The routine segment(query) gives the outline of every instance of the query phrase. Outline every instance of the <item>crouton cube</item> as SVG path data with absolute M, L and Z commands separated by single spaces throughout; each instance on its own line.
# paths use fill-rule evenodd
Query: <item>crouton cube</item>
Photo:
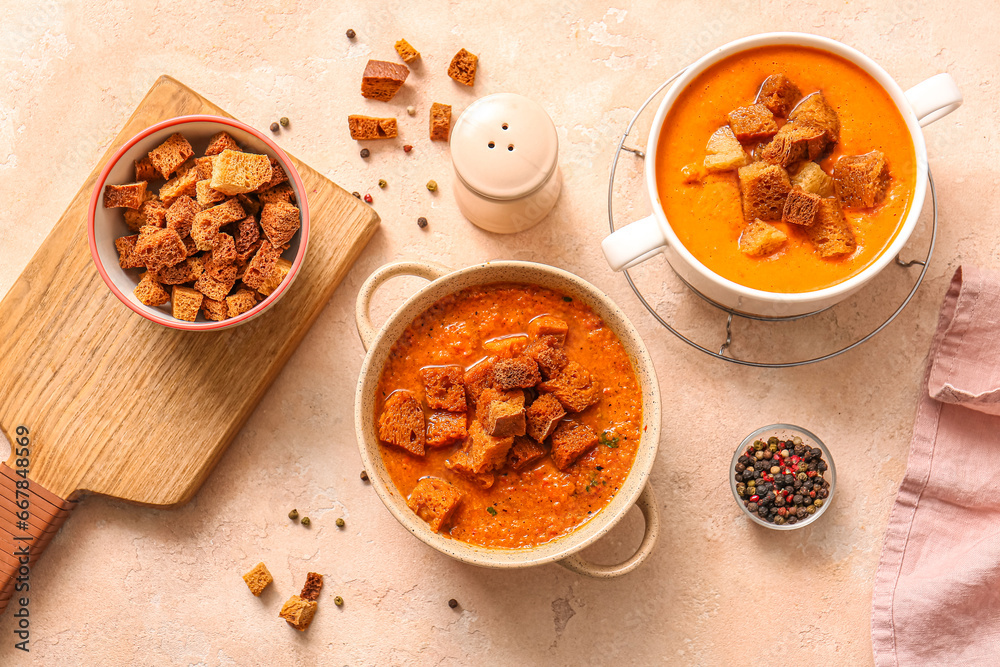
M 197 247 L 193 239 L 189 235 L 183 238 L 183 239 L 187 252 L 188 258 L 200 252 Z
M 257 290 L 261 294 L 268 297 L 278 287 L 288 274 L 292 265 L 291 261 L 281 258 L 279 258 L 274 268 L 269 276 Z
M 146 189 L 147 184 L 144 180 L 139 182 L 123 185 L 115 185 L 109 184 L 105 185 L 103 196 L 103 203 L 105 208 L 120 208 L 139 209 L 145 200 Z
M 141 204 L 138 210 L 141 219 L 140 226 L 149 226 L 161 228 L 166 227 L 166 214 L 168 209 L 162 202 L 157 199 L 148 199 Z
M 146 226 L 141 229 L 134 249 L 135 255 L 146 267 L 152 271 L 177 264 L 187 258 L 187 252 L 183 242 L 175 230 L 166 228 L 162 229 L 150 226 Z
M 420 53 L 404 39 L 399 39 L 394 46 L 395 50 L 402 60 L 408 64 L 420 58 Z
M 560 423 L 551 437 L 551 455 L 554 463 L 560 470 L 565 471 L 598 443 L 598 437 L 592 428 L 584 424 L 580 424 L 570 421 L 565 421 Z
M 706 156 L 704 160 L 704 167 L 707 172 L 714 173 L 733 170 L 748 164 L 748 158 L 742 146 L 734 134 L 732 129 L 728 125 L 719 128 L 710 137 L 706 147 Z
M 234 294 L 226 297 L 227 313 L 229 318 L 236 317 L 253 309 L 256 305 L 256 298 L 253 291 L 248 289 L 240 289 Z
M 159 193 L 160 198 L 166 206 L 172 205 L 179 197 L 184 196 L 197 197 L 197 170 L 192 164 L 190 168 L 182 168 L 177 175 L 169 180 L 160 188 Z
M 382 101 L 388 101 L 392 99 L 403 85 L 409 73 L 409 69 L 404 65 L 385 61 L 369 60 L 364 71 L 361 86 L 361 93 L 366 98 Z
M 228 308 L 225 300 L 217 300 L 211 299 L 206 296 L 202 303 L 202 312 L 207 320 L 218 321 L 222 321 L 228 318 Z
M 204 179 L 196 181 L 196 193 L 197 203 L 203 208 L 209 208 L 227 199 L 227 195 L 211 188 L 209 179 Z
M 198 180 L 211 180 L 212 167 L 214 160 L 214 156 L 206 155 L 206 156 L 195 158 L 194 162 Z
M 778 127 L 773 115 L 763 104 L 753 104 L 738 108 L 730 112 L 727 117 L 731 129 L 737 140 L 744 143 L 769 138 L 777 133 Z
M 525 469 L 533 463 L 543 457 L 547 454 L 547 449 L 530 438 L 521 436 L 515 438 L 512 446 L 508 453 L 507 464 L 513 469 L 517 471 Z
M 151 181 L 160 178 L 160 174 L 156 168 L 152 163 L 147 156 L 134 162 L 135 168 L 135 181 Z
M 452 412 L 465 412 L 467 408 L 464 384 L 464 372 L 461 366 L 453 365 L 449 366 L 431 366 L 420 369 L 420 375 L 424 384 L 425 398 L 429 408 L 446 410 Z
M 559 337 L 555 335 L 544 335 L 528 347 L 525 351 L 525 355 L 533 360 L 546 379 L 556 376 L 568 365 L 569 361 Z
M 570 361 L 564 369 L 556 376 L 540 384 L 539 389 L 554 395 L 568 412 L 581 412 L 599 400 L 600 396 L 600 384 L 587 370 L 575 362 Z
M 816 159 L 824 152 L 829 143 L 826 133 L 822 128 L 790 122 L 785 124 L 771 140 L 760 149 L 760 158 L 767 162 L 785 167 L 799 161 Z
M 822 129 L 826 134 L 829 141 L 835 143 L 839 141 L 840 122 L 836 113 L 826 100 L 822 92 L 817 92 L 808 96 L 798 103 L 788 116 L 788 120 L 798 124 L 812 126 Z
M 247 214 L 251 216 L 255 216 L 261 211 L 261 204 L 258 197 L 256 197 L 250 194 L 242 193 L 236 196 L 236 198 L 244 209 Z
M 493 379 L 493 386 L 503 390 L 532 387 L 539 383 L 541 379 L 537 363 L 529 356 L 520 356 L 510 359 L 500 359 L 494 364 Z
M 448 69 L 448 76 L 460 83 L 470 87 L 474 85 L 478 62 L 478 56 L 462 48 L 453 58 Z
M 444 524 L 449 520 L 460 503 L 462 495 L 460 490 L 451 484 L 441 479 L 434 477 L 425 477 L 417 482 L 407 499 L 407 506 L 423 520 L 428 523 L 432 530 L 439 532 Z
M 792 186 L 823 197 L 833 196 L 835 189 L 833 179 L 816 163 L 811 161 L 802 163 L 789 171 Z
M 449 141 L 451 120 L 451 105 L 436 103 L 432 103 L 430 114 L 430 139 L 433 141 Z
M 208 251 L 212 250 L 214 239 L 222 226 L 246 218 L 245 212 L 237 199 L 230 199 L 223 203 L 195 214 L 190 233 L 199 250 Z
M 541 444 L 552 434 L 559 423 L 566 415 L 564 408 L 557 398 L 551 394 L 541 394 L 526 410 L 527 427 L 526 431 L 529 436 Z
M 134 294 L 141 303 L 148 306 L 160 306 L 166 303 L 170 300 L 170 294 L 166 292 L 156 279 L 153 272 L 149 271 L 144 273 L 134 290 Z
M 492 388 L 486 388 L 480 396 L 478 411 L 478 418 L 486 433 L 497 438 L 503 438 L 519 435 L 524 435 L 526 431 L 525 410 L 525 397 L 523 391 L 518 390 L 504 391 L 498 391 Z
M 220 266 L 224 266 L 236 263 L 237 255 L 233 237 L 228 234 L 219 232 L 215 237 L 213 241 L 213 247 L 210 257 L 210 261 L 214 264 Z
M 300 593 L 300 597 L 305 600 L 316 601 L 318 598 L 323 585 L 323 575 L 315 572 L 308 572 L 304 585 Z
M 379 419 L 379 437 L 381 441 L 400 447 L 413 454 L 423 457 L 426 440 L 424 414 L 419 403 L 410 392 L 401 390 L 391 394 L 385 402 L 382 413 Z
M 259 597 L 265 588 L 273 582 L 273 578 L 266 566 L 263 562 L 258 562 L 250 571 L 243 575 L 243 579 L 254 596 Z
M 821 257 L 825 259 L 839 257 L 853 252 L 857 245 L 853 231 L 844 216 L 839 203 L 836 198 L 822 198 L 819 203 L 814 223 L 806 229 L 807 235 Z
M 680 169 L 683 184 L 692 185 L 700 183 L 707 173 L 704 166 L 704 160 L 686 165 Z
M 785 118 L 801 97 L 801 90 L 783 74 L 778 73 L 767 77 L 762 84 L 757 97 L 757 102 L 763 105 L 776 116 Z
M 491 357 L 481 361 L 472 367 L 466 370 L 464 377 L 466 396 L 467 403 L 475 408 L 479 397 L 486 388 L 492 386 L 493 382 L 493 370 L 496 359 Z
M 791 189 L 791 185 L 787 173 L 782 167 L 764 162 L 757 162 L 741 168 L 738 172 L 743 205 L 743 214 L 747 220 L 760 219 L 766 221 L 776 221 L 781 219 L 785 201 Z
M 120 237 L 115 240 L 115 245 L 119 255 L 119 264 L 122 269 L 140 268 L 144 266 L 143 262 L 135 254 L 135 246 L 138 239 L 138 234 Z
M 288 176 L 276 158 L 269 156 L 271 167 L 271 177 L 268 181 L 257 188 L 254 192 L 256 193 L 271 189 L 289 180 Z
M 137 209 L 126 209 L 124 212 L 124 220 L 131 231 L 138 232 L 144 224 L 145 218 Z
M 482 344 L 485 351 L 499 358 L 511 358 L 520 355 L 526 349 L 528 342 L 528 337 L 523 334 L 517 334 L 513 335 L 506 335 L 484 341 Z
M 165 216 L 166 226 L 173 229 L 183 238 L 190 236 L 192 226 L 196 215 L 202 211 L 197 202 L 189 196 L 181 196 L 174 200 L 174 201 L 167 210 Z
M 282 246 L 290 241 L 301 226 L 299 209 L 291 204 L 280 202 L 264 204 L 261 214 L 260 224 L 268 239 L 274 247 Z
M 741 195 L 738 183 L 730 174 L 709 176 L 704 183 L 699 196 L 697 210 L 701 211 L 706 220 L 710 220 L 715 224 L 725 224 L 730 226 L 735 230 L 742 228 L 744 222 Z
M 259 247 L 260 233 L 257 223 L 252 215 L 244 218 L 238 221 L 237 226 L 236 234 L 234 238 L 237 254 L 237 261 L 241 262 L 245 262 L 256 252 Z
M 231 196 L 252 191 L 269 181 L 271 177 L 271 163 L 267 155 L 252 154 L 226 149 L 216 156 L 213 162 L 210 188 Z
M 359 140 L 370 140 L 392 138 L 397 137 L 397 122 L 395 118 L 379 118 L 360 115 L 349 115 L 348 118 L 350 135 L 352 139 Z
M 300 631 L 305 631 L 311 623 L 313 619 L 318 606 L 317 601 L 306 600 L 296 595 L 292 595 L 284 604 L 279 612 L 279 616 L 288 622 L 291 626 Z
M 172 289 L 172 310 L 174 318 L 191 322 L 196 321 L 199 310 L 200 310 L 204 295 L 196 290 L 178 285 L 174 285 Z
M 793 187 L 785 203 L 782 216 L 782 222 L 806 226 L 811 225 L 814 221 L 820 197 L 812 193 Z
M 156 272 L 158 281 L 163 284 L 168 285 L 178 285 L 195 282 L 201 275 L 204 270 L 203 266 L 199 258 L 189 258 L 177 264 L 160 269 Z
M 468 428 L 468 436 L 459 454 L 451 458 L 452 469 L 462 468 L 473 473 L 485 473 L 495 470 L 504 464 L 508 452 L 513 443 L 513 436 L 503 437 L 495 437 L 487 434 L 479 420 L 473 420 Z
M 847 155 L 840 157 L 834 165 L 833 178 L 837 195 L 843 207 L 870 208 L 881 202 L 889 186 L 890 178 L 887 162 L 883 153 L 877 149 L 862 155 Z
M 148 153 L 148 159 L 164 179 L 169 179 L 173 173 L 179 169 L 186 161 L 194 155 L 194 150 L 186 139 L 180 133 L 176 133 Z
M 242 277 L 243 282 L 248 286 L 254 289 L 260 289 L 265 283 L 273 271 L 280 256 L 281 251 L 274 247 L 271 243 L 263 241 L 253 258 L 248 264 L 245 272 Z
M 240 151 L 242 150 L 237 142 L 229 133 L 223 131 L 214 135 L 210 138 L 209 143 L 205 151 L 205 156 L 214 156 L 219 154 L 226 150 Z
M 489 471 L 481 473 L 477 473 L 472 470 L 469 463 L 470 459 L 468 451 L 464 449 L 460 449 L 445 461 L 445 466 L 450 470 L 475 483 L 484 489 L 489 489 L 495 484 L 496 478 L 495 472 Z
M 208 298 L 217 301 L 223 301 L 235 284 L 237 272 L 236 266 L 227 266 L 219 272 L 217 277 L 208 271 L 205 271 L 196 281 L 194 288 L 203 294 Z
M 783 245 L 787 240 L 787 235 L 779 229 L 759 219 L 755 219 L 747 224 L 740 236 L 738 244 L 741 252 L 750 256 L 761 257 L 771 254 Z
M 537 339 L 546 336 L 552 336 L 557 338 L 560 345 L 565 344 L 565 340 L 568 332 L 568 324 L 563 320 L 551 315 L 542 315 L 534 318 L 528 323 L 528 333 L 532 338 Z
M 465 413 L 459 413 L 444 411 L 433 411 L 427 419 L 426 436 L 426 447 L 440 447 L 450 445 L 463 440 L 467 437 L 467 418 Z
M 260 205 L 265 205 L 269 203 L 276 203 L 280 202 L 294 204 L 295 202 L 294 192 L 289 184 L 285 183 L 257 193 Z

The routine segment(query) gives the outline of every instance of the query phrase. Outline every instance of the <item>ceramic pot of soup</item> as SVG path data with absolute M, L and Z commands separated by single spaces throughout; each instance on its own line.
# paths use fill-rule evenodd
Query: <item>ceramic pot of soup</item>
M 361 457 L 375 491 L 393 516 L 416 537 L 440 552 L 467 563 L 492 568 L 518 568 L 557 562 L 578 573 L 609 578 L 630 572 L 649 556 L 659 531 L 657 505 L 648 481 L 659 440 L 660 409 L 658 385 L 650 355 L 624 313 L 600 290 L 569 272 L 537 263 L 502 260 L 454 270 L 427 262 L 400 262 L 384 266 L 369 277 L 358 294 L 356 313 L 359 334 L 367 351 L 356 391 L 355 422 Z M 586 561 L 578 552 L 604 536 L 635 504 L 645 518 L 645 533 L 636 553 L 621 563 L 603 566 Z M 416 276 L 431 281 L 397 308 L 383 325 L 375 326 L 369 313 L 372 296 L 391 277 Z
M 777 317 L 801 315 L 827 308 L 858 290 L 891 262 L 911 236 L 924 202 L 928 168 L 922 127 L 960 107 L 962 97 L 950 75 L 940 73 L 905 91 L 878 64 L 856 50 L 832 39 L 801 33 L 769 33 L 740 39 L 715 49 L 687 68 L 662 100 L 652 126 L 645 155 L 645 186 L 652 202 L 653 214 L 619 229 L 603 241 L 604 254 L 613 270 L 628 269 L 662 252 L 675 272 L 702 295 L 729 309 L 758 316 Z

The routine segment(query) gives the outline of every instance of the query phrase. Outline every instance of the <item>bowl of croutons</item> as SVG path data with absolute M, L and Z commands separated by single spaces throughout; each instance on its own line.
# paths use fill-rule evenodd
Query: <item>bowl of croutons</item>
M 288 290 L 304 260 L 309 234 L 309 214 L 303 184 L 288 155 L 262 133 L 234 119 L 194 114 L 170 119 L 146 128 L 121 147 L 107 163 L 98 178 L 89 207 L 89 243 L 96 266 L 109 288 L 128 308 L 150 320 L 171 328 L 193 331 L 217 330 L 242 324 L 262 314 Z

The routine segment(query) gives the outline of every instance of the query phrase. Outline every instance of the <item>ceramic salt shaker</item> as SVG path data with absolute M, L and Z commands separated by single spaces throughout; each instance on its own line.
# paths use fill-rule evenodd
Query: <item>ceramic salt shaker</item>
M 545 110 L 536 102 L 519 94 L 501 93 L 482 97 L 467 107 L 454 125 L 450 139 L 452 160 L 455 172 L 454 191 L 457 203 L 464 216 L 481 228 L 494 233 L 513 233 L 533 227 L 550 212 L 560 194 L 562 182 L 558 162 L 558 140 L 555 126 Z

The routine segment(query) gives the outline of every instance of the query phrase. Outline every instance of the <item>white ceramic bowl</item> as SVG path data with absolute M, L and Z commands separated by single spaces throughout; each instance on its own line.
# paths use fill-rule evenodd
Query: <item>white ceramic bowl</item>
M 378 496 L 397 520 L 420 540 L 449 556 L 474 565 L 496 568 L 519 568 L 557 561 L 572 571 L 596 577 L 612 577 L 628 573 L 643 562 L 653 548 L 659 529 L 658 510 L 648 479 L 658 446 L 660 417 L 660 400 L 657 380 L 651 359 L 637 332 L 620 309 L 600 290 L 573 274 L 547 265 L 527 262 L 504 261 L 476 265 L 455 271 L 429 262 L 400 262 L 384 266 L 370 276 L 360 290 L 356 311 L 359 334 L 368 352 L 361 370 L 356 394 L 355 417 L 358 442 L 363 463 Z M 607 506 L 570 533 L 536 547 L 520 549 L 489 548 L 465 543 L 435 532 L 409 509 L 386 471 L 375 426 L 374 402 L 384 365 L 394 343 L 413 320 L 439 299 L 468 287 L 499 282 L 528 283 L 550 288 L 584 302 L 595 311 L 619 338 L 632 361 L 643 394 L 643 432 L 631 470 L 620 490 Z M 610 566 L 597 565 L 587 562 L 577 553 L 607 533 L 636 504 L 645 516 L 645 533 L 638 551 L 623 563 Z M 373 293 L 388 279 L 402 275 L 414 275 L 431 281 L 399 307 L 379 329 L 370 321 L 369 308 Z
M 662 252 L 678 275 L 703 295 L 723 306 L 744 313 L 766 317 L 785 317 L 810 313 L 831 306 L 854 293 L 881 271 L 899 252 L 909 239 L 915 227 L 923 205 L 928 170 L 926 148 L 921 127 L 946 115 L 960 106 L 963 99 L 951 76 L 939 73 L 904 92 L 882 67 L 855 49 L 835 40 L 805 33 L 766 33 L 733 41 L 712 51 L 685 69 L 662 100 L 653 123 L 645 154 L 645 184 L 652 203 L 653 214 L 618 230 L 604 240 L 602 246 L 609 265 L 616 271 L 630 268 Z M 892 243 L 872 264 L 856 275 L 838 284 L 819 290 L 795 293 L 776 293 L 749 288 L 717 275 L 694 257 L 679 239 L 666 218 L 660 199 L 667 194 L 658 192 L 655 172 L 660 133 L 670 109 L 691 81 L 717 62 L 745 50 L 774 45 L 799 45 L 827 51 L 859 66 L 877 81 L 891 96 L 904 120 L 914 147 L 916 163 L 915 187 L 909 211 Z
M 149 320 L 171 328 L 190 331 L 210 331 L 234 327 L 257 317 L 279 300 L 293 282 L 304 260 L 308 243 L 310 220 L 305 188 L 289 157 L 272 141 L 254 128 L 233 119 L 206 115 L 192 115 L 168 119 L 145 129 L 127 142 L 110 159 L 100 174 L 90 201 L 88 227 L 91 253 L 100 274 L 113 293 L 130 309 Z M 249 151 L 274 157 L 288 174 L 301 214 L 301 227 L 282 256 L 292 263 L 291 269 L 278 288 L 248 312 L 220 322 L 206 320 L 200 315 L 197 321 L 189 322 L 173 318 L 169 303 L 160 307 L 146 306 L 133 294 L 141 269 L 123 270 L 120 266 L 114 239 L 133 233 L 126 226 L 121 208 L 104 209 L 102 197 L 105 185 L 134 182 L 134 163 L 174 133 L 181 133 L 192 145 L 196 156 L 202 155 L 210 136 L 225 130 L 243 147 Z

